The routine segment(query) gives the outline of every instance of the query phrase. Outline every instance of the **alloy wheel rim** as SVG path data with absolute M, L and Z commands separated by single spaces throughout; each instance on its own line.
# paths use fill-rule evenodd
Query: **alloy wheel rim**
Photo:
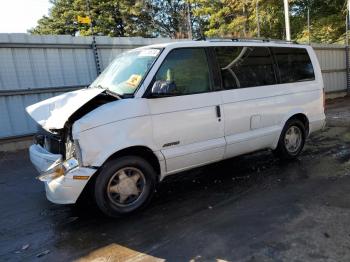
M 112 203 L 118 206 L 124 207 L 129 206 L 137 202 L 141 197 L 144 193 L 145 186 L 146 182 L 143 172 L 136 168 L 132 167 L 124 167 L 113 174 L 108 183 L 107 188 L 107 195 Z
M 292 153 L 296 153 L 300 148 L 302 141 L 302 133 L 299 127 L 295 126 L 291 126 L 286 132 L 284 140 L 285 140 L 285 145 L 288 152 L 294 154 Z

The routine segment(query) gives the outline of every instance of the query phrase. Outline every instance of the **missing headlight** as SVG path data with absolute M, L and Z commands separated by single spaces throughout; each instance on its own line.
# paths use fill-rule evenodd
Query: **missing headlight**
M 82 166 L 82 157 L 81 150 L 78 140 L 74 140 L 74 146 L 75 150 L 74 151 L 74 155 L 77 160 L 79 164 L 79 166 Z

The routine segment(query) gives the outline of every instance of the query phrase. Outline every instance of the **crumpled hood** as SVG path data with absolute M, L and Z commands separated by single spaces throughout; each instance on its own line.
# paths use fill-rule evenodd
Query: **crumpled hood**
M 50 129 L 62 129 L 69 117 L 81 107 L 89 101 L 104 91 L 103 89 L 91 88 L 86 88 L 79 90 L 70 92 L 59 95 L 40 102 L 27 107 L 26 110 L 30 116 L 46 130 L 50 132 Z

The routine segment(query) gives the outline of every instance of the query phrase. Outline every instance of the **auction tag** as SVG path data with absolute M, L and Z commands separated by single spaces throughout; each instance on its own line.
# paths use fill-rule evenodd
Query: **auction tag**
M 135 87 L 137 87 L 141 80 L 142 80 L 142 76 L 140 75 L 134 74 L 132 75 L 131 75 L 129 79 L 125 82 L 130 86 Z

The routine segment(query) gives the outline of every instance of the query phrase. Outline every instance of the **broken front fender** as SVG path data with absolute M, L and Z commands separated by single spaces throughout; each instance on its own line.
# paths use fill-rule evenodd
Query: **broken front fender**
M 52 202 L 58 204 L 74 204 L 78 199 L 80 195 L 90 179 L 96 171 L 96 169 L 83 167 L 79 167 L 70 171 L 65 175 L 49 181 L 45 181 L 45 187 L 47 199 Z
M 30 148 L 30 158 L 32 162 L 41 175 L 39 179 L 45 183 L 46 195 L 51 202 L 59 204 L 71 204 L 75 203 L 90 179 L 97 170 L 93 168 L 83 167 L 79 167 L 76 160 L 75 161 L 71 159 L 63 162 L 61 155 L 53 154 L 47 151 L 39 145 L 34 144 Z
M 62 155 L 60 154 L 54 154 L 49 152 L 41 146 L 37 144 L 32 144 L 29 149 L 29 153 L 30 159 L 33 164 L 39 173 L 43 173 L 46 172 L 51 169 L 60 162 L 62 161 Z

